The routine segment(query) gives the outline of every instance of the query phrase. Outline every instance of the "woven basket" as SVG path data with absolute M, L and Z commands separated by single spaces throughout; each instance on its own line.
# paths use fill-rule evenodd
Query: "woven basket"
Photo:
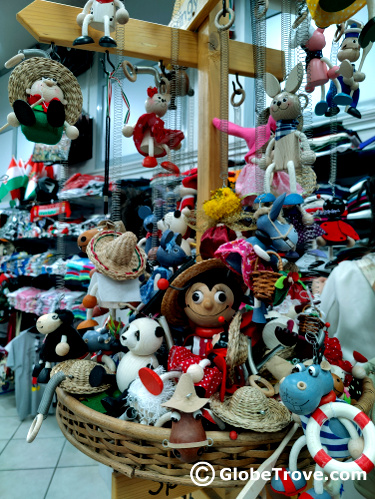
M 174 457 L 172 450 L 163 448 L 162 441 L 170 438 L 170 429 L 148 426 L 116 419 L 97 412 L 87 407 L 61 389 L 57 388 L 58 405 L 57 410 L 57 421 L 65 437 L 77 448 L 90 457 L 129 477 L 136 477 L 173 484 L 192 485 L 189 474 L 193 465 L 184 463 Z M 272 454 L 289 430 L 290 425 L 282 431 L 274 433 L 242 432 L 236 440 L 231 440 L 228 432 L 207 432 L 207 437 L 213 439 L 214 443 L 200 459 L 209 462 L 214 466 L 216 476 L 211 487 L 234 487 L 236 482 L 220 480 L 219 474 L 221 469 L 237 467 L 238 471 L 243 470 L 249 472 L 249 467 L 256 469 Z M 313 462 L 305 448 L 300 454 L 299 469 L 305 469 Z M 287 466 L 289 453 L 293 442 L 290 442 L 278 460 L 277 467 Z M 298 430 L 295 439 L 301 435 L 303 430 Z M 238 481 L 238 486 L 243 486 L 244 481 Z
M 268 305 L 270 305 L 273 303 L 275 294 L 275 282 L 283 275 L 277 272 L 266 270 L 256 270 L 258 265 L 259 258 L 255 260 L 254 270 L 251 275 L 252 285 L 254 293 L 254 297 Z M 281 271 L 283 270 L 283 264 L 280 256 L 276 252 L 272 251 L 267 251 L 267 253 L 275 255 L 278 259 L 278 270 Z
M 58 405 L 56 414 L 58 423 L 63 434 L 75 447 L 93 459 L 98 461 L 129 477 L 136 477 L 173 484 L 188 485 L 192 484 L 189 474 L 193 465 L 184 463 L 174 457 L 171 449 L 163 448 L 162 441 L 170 438 L 170 429 L 149 426 L 120 420 L 102 414 L 87 407 L 61 389 L 57 388 Z M 289 430 L 290 426 L 283 430 L 273 433 L 244 432 L 239 434 L 237 440 L 231 440 L 228 432 L 207 432 L 207 438 L 212 438 L 214 443 L 200 459 L 211 463 L 215 470 L 215 478 L 211 486 L 223 488 L 237 486 L 235 481 L 222 481 L 219 476 L 220 470 L 224 468 L 235 468 L 249 472 L 250 468 L 256 469 L 272 454 Z M 362 388 L 362 395 L 355 406 L 369 414 L 375 401 L 375 390 L 370 378 L 364 378 Z M 284 450 L 274 467 L 288 466 L 289 453 L 295 439 L 303 434 L 300 428 Z M 301 470 L 308 469 L 314 462 L 305 447 L 300 454 L 298 466 Z M 238 480 L 238 486 L 243 486 L 244 482 Z

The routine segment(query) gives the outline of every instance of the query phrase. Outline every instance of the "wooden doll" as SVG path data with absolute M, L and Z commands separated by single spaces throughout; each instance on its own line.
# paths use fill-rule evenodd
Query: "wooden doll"
M 170 98 L 169 94 L 163 94 L 159 93 L 156 87 L 149 87 L 147 91 L 148 97 L 145 104 L 146 112 L 138 120 L 135 126 L 125 125 L 122 131 L 123 135 L 128 138 L 133 136 L 134 143 L 139 153 L 146 157 L 141 164 L 148 168 L 152 168 L 158 165 L 156 158 L 165 156 L 169 153 L 170 149 L 179 149 L 181 142 L 184 138 L 183 132 L 178 130 L 172 130 L 164 128 L 164 122 L 161 118 L 166 114 Z M 170 171 L 176 169 L 176 166 L 167 161 L 162 166 Z
M 110 36 L 111 31 L 115 31 L 116 27 L 116 22 L 120 24 L 126 24 L 129 20 L 129 14 L 125 7 L 124 3 L 120 0 L 88 0 L 85 5 L 82 12 L 77 17 L 77 22 L 82 28 L 82 35 L 74 40 L 73 45 L 82 45 L 94 43 L 94 39 L 88 35 L 88 28 L 90 24 L 94 29 L 103 30 L 104 28 L 104 34 L 99 41 L 99 45 L 105 47 L 116 47 L 117 45 L 116 41 Z
M 171 326 L 189 325 L 189 330 L 183 346 L 173 346 L 170 351 L 168 359 L 168 370 L 177 370 L 181 369 L 198 379 L 203 378 L 195 384 L 198 396 L 209 397 L 220 388 L 220 394 L 224 397 L 226 377 L 227 332 L 228 326 L 240 305 L 245 288 L 242 280 L 230 272 L 220 260 L 210 259 L 198 263 L 190 267 L 173 280 L 173 285 L 168 288 L 163 298 L 161 311 Z M 249 318 L 245 314 L 242 324 L 242 329 Z
M 310 148 L 306 135 L 297 130 L 298 121 L 308 102 L 307 96 L 301 95 L 295 95 L 302 82 L 303 76 L 303 65 L 299 63 L 292 70 L 287 79 L 283 92 L 278 81 L 271 73 L 266 73 L 264 83 L 267 95 L 273 98 L 270 107 L 271 116 L 275 119 L 276 123 L 275 137 L 269 142 L 265 154 L 259 166 L 266 169 L 264 188 L 265 192 L 270 192 L 271 179 L 274 172 L 284 171 L 288 172 L 290 185 L 289 193 L 284 204 L 300 204 L 304 198 L 297 194 L 296 180 L 304 188 L 304 196 L 311 194 L 315 189 L 316 177 L 311 167 L 315 163 L 316 155 Z M 300 97 L 305 98 L 305 106 L 301 107 Z

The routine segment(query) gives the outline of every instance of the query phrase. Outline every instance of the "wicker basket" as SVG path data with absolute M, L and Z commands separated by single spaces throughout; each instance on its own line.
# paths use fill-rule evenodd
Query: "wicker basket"
M 57 410 L 57 421 L 65 437 L 78 449 L 93 459 L 98 461 L 129 477 L 137 477 L 159 482 L 182 485 L 192 485 L 189 474 L 193 465 L 184 463 L 174 457 L 172 451 L 163 447 L 162 441 L 170 438 L 170 429 L 153 427 L 120 420 L 99 413 L 87 407 L 61 389 L 57 388 L 58 405 Z M 211 463 L 215 470 L 216 476 L 211 486 L 224 488 L 237 486 L 234 481 L 222 481 L 219 476 L 220 470 L 224 468 L 235 468 L 247 471 L 251 468 L 256 469 L 272 454 L 289 430 L 290 426 L 281 431 L 273 433 L 244 432 L 239 434 L 237 440 L 230 440 L 228 432 L 207 432 L 207 437 L 213 439 L 214 443 L 200 459 Z M 375 401 L 375 389 L 369 377 L 363 380 L 362 395 L 355 406 L 369 413 Z M 295 439 L 303 434 L 300 428 L 282 453 L 275 467 L 287 466 L 291 447 Z M 313 460 L 305 447 L 299 455 L 299 469 L 303 470 L 312 466 Z M 238 481 L 238 486 L 243 486 L 243 481 Z
M 189 474 L 193 465 L 184 463 L 174 457 L 172 450 L 163 448 L 162 441 L 170 438 L 170 429 L 148 426 L 121 420 L 101 414 L 87 407 L 61 389 L 57 388 L 58 405 L 57 410 L 57 421 L 65 437 L 77 448 L 90 457 L 129 477 L 137 477 L 165 483 L 192 486 Z M 214 467 L 216 476 L 211 487 L 235 487 L 234 481 L 222 481 L 219 476 L 220 470 L 224 468 L 235 468 L 249 472 L 250 467 L 256 469 L 272 454 L 289 430 L 289 426 L 282 431 L 273 433 L 242 432 L 235 441 L 229 438 L 229 432 L 207 432 L 207 437 L 213 439 L 214 443 L 205 454 L 201 455 L 201 460 L 210 462 Z M 300 454 L 299 469 L 306 469 L 313 462 L 305 448 Z M 287 466 L 292 441 L 278 459 L 277 466 Z M 302 435 L 302 430 L 298 430 L 294 438 Z M 238 486 L 243 486 L 244 481 L 238 481 Z
M 263 302 L 268 305 L 270 305 L 273 303 L 275 294 L 275 284 L 280 277 L 282 277 L 282 274 L 273 271 L 265 270 L 256 270 L 258 265 L 259 258 L 255 260 L 254 270 L 251 275 L 253 289 L 255 298 Z M 276 252 L 272 251 L 267 251 L 267 253 L 275 255 L 278 259 L 278 270 L 281 271 L 283 270 L 283 264 L 280 256 Z

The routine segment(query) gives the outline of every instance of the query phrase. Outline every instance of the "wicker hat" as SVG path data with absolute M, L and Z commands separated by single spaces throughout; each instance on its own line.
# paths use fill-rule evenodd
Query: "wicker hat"
M 185 413 L 192 413 L 202 408 L 209 400 L 208 398 L 201 398 L 197 396 L 192 378 L 189 374 L 186 373 L 181 375 L 175 391 L 172 397 L 166 402 L 161 404 L 162 406 L 178 410 Z
M 89 384 L 89 377 L 93 368 L 98 365 L 96 362 L 89 360 L 67 360 L 62 362 L 61 362 L 54 367 L 51 372 L 51 377 L 61 371 L 68 377 L 61 382 L 59 386 L 69 393 L 76 394 L 91 394 L 103 392 L 112 386 L 109 384 L 103 384 L 97 387 L 94 387 Z M 106 366 L 102 365 L 108 374 L 112 373 Z
M 146 254 L 137 245 L 137 238 L 134 233 L 129 231 L 124 233 L 109 230 L 107 231 L 102 231 L 92 238 L 86 249 L 87 255 L 98 271 L 102 274 L 119 281 L 138 278 L 145 270 L 146 262 Z
M 176 326 L 185 324 L 186 320 L 184 312 L 179 303 L 178 299 L 180 291 L 173 288 L 184 288 L 189 282 L 192 279 L 196 276 L 212 269 L 228 269 L 219 259 L 209 259 L 197 263 L 191 266 L 179 275 L 173 281 L 173 287 L 169 287 L 166 291 L 161 304 L 161 314 L 166 317 L 168 323 Z M 246 287 L 240 277 L 233 274 L 234 278 L 238 278 L 239 284 L 245 292 Z
M 18 99 L 27 101 L 28 95 L 25 90 L 31 87 L 34 82 L 44 77 L 54 78 L 64 94 L 64 97 L 67 101 L 65 108 L 66 121 L 72 126 L 76 123 L 82 111 L 83 98 L 80 86 L 76 78 L 71 71 L 59 62 L 41 57 L 35 57 L 26 60 L 16 66 L 10 76 L 8 84 L 8 91 L 9 101 L 11 105 Z
M 282 429 L 290 423 L 291 419 L 291 414 L 287 408 L 282 404 L 273 399 L 267 398 L 265 394 L 257 388 L 248 386 L 244 386 L 235 391 L 233 395 L 225 398 L 221 403 L 218 392 L 210 398 L 210 406 L 214 414 L 226 423 L 234 426 L 261 432 L 274 432 Z

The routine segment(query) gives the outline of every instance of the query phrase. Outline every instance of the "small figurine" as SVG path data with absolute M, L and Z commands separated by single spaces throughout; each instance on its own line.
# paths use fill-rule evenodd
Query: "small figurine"
M 128 138 L 133 137 L 134 143 L 139 153 L 146 158 L 142 161 L 142 165 L 148 168 L 152 168 L 158 165 L 156 158 L 165 156 L 169 153 L 170 149 L 175 150 L 181 147 L 181 142 L 184 138 L 183 132 L 178 130 L 172 130 L 164 128 L 164 121 L 160 119 L 166 114 L 170 97 L 168 94 L 161 94 L 156 87 L 149 87 L 147 91 L 148 97 L 145 103 L 146 113 L 139 118 L 135 126 L 125 125 L 122 131 L 123 135 Z M 168 161 L 160 164 L 169 171 L 179 171 L 177 166 Z
M 354 64 L 360 58 L 361 50 L 358 39 L 364 24 L 353 19 L 349 19 L 346 24 L 344 32 L 344 39 L 337 56 L 338 60 L 341 61 L 340 70 L 340 75 L 338 79 L 341 85 L 343 93 L 350 97 L 351 101 L 345 108 L 345 112 L 359 119 L 361 118 L 361 114 L 357 108 L 360 95 L 359 84 L 365 80 L 365 74 L 361 71 L 369 49 L 363 50 L 360 66 L 357 72 Z M 339 113 L 340 111 L 335 102 L 336 88 L 331 85 L 327 97 L 328 109 L 325 115 L 330 116 Z
M 310 194 L 315 190 L 316 176 L 311 167 L 315 163 L 316 155 L 310 148 L 306 135 L 297 130 L 298 120 L 308 103 L 307 95 L 295 95 L 302 82 L 303 76 L 303 68 L 302 63 L 298 63 L 292 70 L 287 79 L 283 92 L 278 81 L 271 73 L 266 73 L 264 81 L 265 90 L 268 96 L 273 98 L 270 108 L 271 116 L 276 120 L 276 128 L 275 137 L 269 142 L 264 156 L 259 164 L 260 168 L 266 168 L 264 187 L 266 193 L 270 192 L 271 179 L 273 172 L 286 171 L 289 175 L 289 194 L 285 200 L 286 205 L 303 203 L 303 197 L 297 193 L 296 181 L 304 188 L 304 197 Z M 303 108 L 300 101 L 301 96 L 306 102 Z
M 340 81 L 337 78 L 341 68 L 333 65 L 329 59 L 323 56 L 322 49 L 326 46 L 326 42 L 324 34 L 324 29 L 320 28 L 314 29 L 311 24 L 311 17 L 307 9 L 297 17 L 292 27 L 296 32 L 290 42 L 291 48 L 296 48 L 299 44 L 306 54 L 305 62 L 306 66 L 307 83 L 305 87 L 306 92 L 311 93 L 317 86 L 321 86 L 321 99 L 315 108 L 316 115 L 322 115 L 327 111 L 328 105 L 325 99 L 325 85 L 330 79 L 336 88 L 336 92 L 333 100 L 336 105 L 343 105 L 350 104 L 352 100 L 350 96 L 342 92 Z
M 202 424 L 202 408 L 209 400 L 206 398 L 201 398 L 196 394 L 193 381 L 190 375 L 185 373 L 181 375 L 175 391 L 173 395 L 168 401 L 161 404 L 163 406 L 174 410 L 169 415 L 172 422 L 172 427 L 169 440 L 162 444 L 172 449 L 175 456 L 182 461 L 188 463 L 192 463 L 198 460 L 203 453 L 205 447 L 212 445 L 212 440 L 207 439 L 205 431 Z
M 116 47 L 117 43 L 110 35 L 116 28 L 116 22 L 123 25 L 129 21 L 129 14 L 125 7 L 124 3 L 120 0 L 88 0 L 85 5 L 82 12 L 77 17 L 77 24 L 82 27 L 82 35 L 73 41 L 73 46 L 89 44 L 94 43 L 93 38 L 88 35 L 88 28 L 90 24 L 92 28 L 102 31 L 104 27 L 104 36 L 101 37 L 99 41 L 99 45 L 105 47 Z
M 176 370 L 181 369 L 194 377 L 202 380 L 195 384 L 198 395 L 208 397 L 220 389 L 221 398 L 224 397 L 227 370 L 225 358 L 227 354 L 228 336 L 228 327 L 244 298 L 243 293 L 245 289 L 243 281 L 226 269 L 225 265 L 220 260 L 210 259 L 195 264 L 176 277 L 173 281 L 173 285 L 166 290 L 161 307 L 161 311 L 171 326 L 189 326 L 188 335 L 185 339 L 184 346 L 173 346 L 169 352 L 168 361 L 168 370 Z M 243 323 L 247 323 L 245 313 Z
M 308 365 L 300 364 L 296 365 L 291 374 L 281 380 L 279 392 L 282 401 L 289 410 L 300 416 L 305 436 L 300 437 L 293 446 L 290 454 L 288 470 L 283 471 L 297 471 L 297 461 L 298 455 L 303 446 L 307 445 L 309 452 L 317 464 L 317 469 L 327 473 L 344 470 L 353 471 L 359 468 L 367 473 L 373 469 L 375 458 L 375 448 L 370 449 L 369 440 L 375 437 L 375 427 L 369 418 L 362 412 L 337 398 L 333 390 L 334 385 L 329 363 L 325 361 L 315 365 L 311 360 Z M 271 488 L 278 493 L 285 495 L 301 492 L 306 487 L 306 481 L 301 473 L 299 479 L 295 479 L 292 474 L 286 478 L 283 472 L 272 479 Z M 319 480 L 315 479 L 314 486 L 314 491 L 323 494 L 323 487 L 324 477 Z M 345 418 L 357 423 L 363 433 L 364 443 L 355 426 L 341 418 Z M 339 462 L 336 458 L 347 458 L 352 457 L 356 461 L 348 463 Z M 324 434 L 324 448 L 320 440 Z
M 76 139 L 79 135 L 78 129 L 73 125 L 77 122 L 82 110 L 82 93 L 76 77 L 64 66 L 58 62 L 47 58 L 35 57 L 23 61 L 12 71 L 8 85 L 9 102 L 13 107 L 13 112 L 8 115 L 7 119 L 8 125 L 15 127 L 21 126 L 22 132 L 29 141 L 51 145 L 55 145 L 61 140 L 63 132 L 72 140 Z
M 62 310 L 58 309 L 54 312 L 40 316 L 36 323 L 36 327 L 39 333 L 46 336 L 39 355 L 40 359 L 40 365 L 34 369 L 33 377 L 38 376 L 39 383 L 45 383 L 49 381 L 52 362 L 59 362 L 70 359 L 77 359 L 86 356 L 88 352 L 86 344 L 79 334 L 72 326 L 74 319 L 73 313 L 68 310 Z
M 189 219 L 191 212 L 189 208 L 185 207 L 182 211 L 178 210 L 172 211 L 165 214 L 162 219 L 157 222 L 157 227 L 163 235 L 166 230 L 170 230 L 175 233 L 181 234 L 182 238 L 180 246 L 187 256 L 191 256 L 191 250 L 189 242 L 187 238 L 190 232 L 189 224 Z
M 354 246 L 355 242 L 360 239 L 355 230 L 347 223 L 340 219 L 346 208 L 344 201 L 335 197 L 330 200 L 326 200 L 323 206 L 324 212 L 328 217 L 328 221 L 321 223 L 321 227 L 326 233 L 317 238 L 317 242 L 319 246 L 344 244 L 348 247 Z

